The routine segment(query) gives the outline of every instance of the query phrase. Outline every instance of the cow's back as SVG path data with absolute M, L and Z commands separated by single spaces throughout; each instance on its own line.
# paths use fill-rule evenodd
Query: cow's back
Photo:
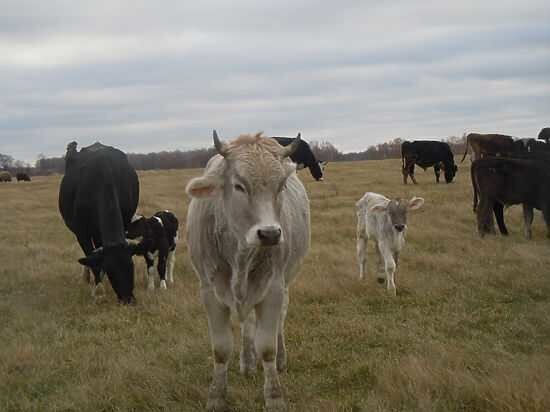
M 129 163 L 125 154 L 117 149 L 106 146 L 99 148 L 95 145 L 92 150 L 82 149 L 66 172 L 61 183 L 59 197 L 59 209 L 64 220 L 68 227 L 74 232 L 77 221 L 84 219 L 89 219 L 93 222 L 96 218 L 97 197 L 104 190 L 112 190 L 117 193 L 123 225 L 128 224 L 135 212 L 139 198 L 139 184 L 136 172 Z

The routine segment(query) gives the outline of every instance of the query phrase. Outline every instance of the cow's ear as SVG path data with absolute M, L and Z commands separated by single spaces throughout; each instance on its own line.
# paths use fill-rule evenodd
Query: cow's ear
M 386 211 L 389 204 L 389 202 L 386 204 L 379 204 L 371 207 L 369 210 L 370 213 L 382 213 Z
M 414 197 L 409 201 L 408 208 L 410 210 L 416 210 L 420 208 L 424 203 L 424 199 L 420 197 Z
M 186 188 L 186 192 L 190 197 L 197 198 L 203 198 L 212 197 L 218 195 L 221 191 L 223 187 L 223 182 L 222 178 L 213 176 L 204 176 L 202 177 L 193 178 L 188 184 Z

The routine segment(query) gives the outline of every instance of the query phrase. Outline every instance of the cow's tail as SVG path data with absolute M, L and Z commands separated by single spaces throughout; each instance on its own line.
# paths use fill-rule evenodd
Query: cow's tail
M 461 158 L 461 163 L 463 162 L 468 152 L 469 142 L 469 135 L 470 137 L 469 133 L 466 137 L 465 142 L 465 150 L 462 160 Z

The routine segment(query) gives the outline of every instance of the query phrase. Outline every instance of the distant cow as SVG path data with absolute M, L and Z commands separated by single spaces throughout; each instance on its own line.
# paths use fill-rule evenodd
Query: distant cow
M 99 143 L 70 154 L 71 161 L 61 182 L 59 194 L 59 209 L 67 227 L 74 233 L 86 257 L 78 260 L 85 268 L 85 273 L 89 274 L 88 268 L 92 269 L 94 276 L 94 294 L 101 281 L 101 272 L 106 272 L 120 303 L 133 303 L 135 299 L 133 294 L 134 280 L 134 268 L 132 257 L 136 250 L 126 242 L 125 231 L 135 213 L 139 197 L 139 184 L 136 172 L 128 162 L 126 155 L 119 150 Z
M 468 152 L 468 147 L 470 147 L 472 151 L 472 161 L 487 156 L 497 156 L 512 157 L 519 152 L 525 151 L 525 144 L 521 140 L 516 141 L 510 136 L 498 134 L 487 134 L 469 133 L 466 138 L 465 152 L 460 162 L 463 162 Z
M 449 145 L 445 142 L 433 141 L 404 141 L 401 146 L 402 160 L 402 171 L 404 184 L 407 184 L 407 179 L 409 175 L 414 184 L 417 184 L 414 174 L 414 170 L 415 164 L 425 169 L 433 166 L 436 178 L 436 182 L 439 183 L 440 174 L 440 170 L 443 169 L 446 183 L 451 183 L 457 171 L 457 167 L 454 162 L 454 157 Z
M 362 280 L 367 270 L 367 242 L 371 237 L 375 242 L 379 260 L 380 271 L 384 270 L 387 290 L 394 295 L 396 294 L 395 275 L 400 253 L 405 243 L 405 234 L 407 227 L 407 211 L 419 209 L 423 204 L 425 199 L 418 197 L 414 197 L 410 200 L 402 199 L 391 200 L 382 195 L 368 191 L 356 204 L 357 222 L 357 254 L 359 266 L 359 276 Z M 383 283 L 384 279 L 378 274 L 378 283 Z
M 26 173 L 17 173 L 16 175 L 17 181 L 31 181 L 31 180 L 30 176 Z
M 312 151 L 308 143 L 300 139 L 298 148 L 296 150 L 290 157 L 293 162 L 297 164 L 298 169 L 308 167 L 312 176 L 316 181 L 324 181 L 324 169 L 328 163 L 326 162 L 318 161 Z M 291 144 L 294 140 L 294 138 L 286 137 L 273 137 L 280 145 L 285 146 Z
M 550 236 L 550 185 L 550 163 L 540 160 L 487 157 L 473 162 L 471 168 L 471 175 L 474 194 L 479 193 L 479 205 L 477 205 L 477 223 L 479 234 L 482 236 L 495 233 L 493 217 L 493 211 L 500 231 L 504 236 L 508 234 L 504 221 L 503 212 L 504 206 L 523 204 L 524 224 L 524 233 L 526 238 L 531 238 L 531 226 L 533 219 L 533 209 L 542 210 L 547 227 L 549 238 Z
M 0 182 L 10 182 L 12 181 L 12 177 L 10 173 L 7 171 L 0 171 Z
M 538 139 L 543 140 L 547 143 L 549 143 L 550 139 L 550 127 L 546 127 L 546 128 L 541 129 L 540 133 L 539 131 Z
M 207 410 L 226 411 L 227 375 L 228 363 L 232 353 L 233 339 L 230 317 L 232 309 L 236 311 L 240 320 L 242 341 L 240 361 L 241 373 L 248 374 L 256 369 L 256 355 L 262 360 L 264 372 L 264 397 L 267 411 L 286 410 L 278 374 L 286 366 L 286 353 L 284 337 L 284 324 L 289 301 L 288 287 L 296 275 L 301 261 L 308 251 L 310 239 L 309 201 L 304 187 L 297 177 L 295 165 L 287 159 L 300 145 L 300 137 L 284 148 L 276 140 L 262 137 L 261 134 L 241 136 L 230 143 L 222 143 L 214 131 L 214 143 L 219 154 L 210 159 L 202 176 L 191 180 L 185 190 L 192 199 L 189 205 L 187 223 L 187 240 L 190 257 L 201 284 L 201 298 L 207 312 L 214 362 L 213 377 L 208 396 Z
M 138 250 L 138 254 L 143 255 L 147 266 L 148 282 L 148 289 L 153 291 L 155 287 L 154 260 L 156 256 L 158 260 L 157 269 L 160 279 L 160 289 L 166 289 L 166 276 L 167 274 L 169 284 L 174 282 L 173 273 L 175 262 L 175 254 L 176 244 L 178 237 L 178 229 L 179 223 L 177 217 L 171 212 L 166 210 L 155 213 L 152 217 L 148 218 L 143 216 L 135 215 L 128 227 L 127 237 L 131 239 L 140 238 Z

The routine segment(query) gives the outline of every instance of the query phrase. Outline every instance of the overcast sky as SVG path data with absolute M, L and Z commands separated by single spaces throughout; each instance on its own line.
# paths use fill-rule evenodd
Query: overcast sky
M 211 145 L 212 128 L 216 128 L 223 139 L 261 130 L 270 135 L 294 135 L 300 130 L 305 140 L 328 140 L 344 151 L 357 151 L 395 137 L 411 139 L 437 139 L 470 131 L 503 133 L 521 137 L 535 137 L 543 126 L 550 126 L 550 1 L 467 0 L 459 1 L 260 1 L 43 1 L 0 0 L 0 152 L 33 163 L 39 153 L 55 157 L 63 154 L 68 141 L 77 140 L 82 147 L 97 140 L 133 153 L 205 147 Z

